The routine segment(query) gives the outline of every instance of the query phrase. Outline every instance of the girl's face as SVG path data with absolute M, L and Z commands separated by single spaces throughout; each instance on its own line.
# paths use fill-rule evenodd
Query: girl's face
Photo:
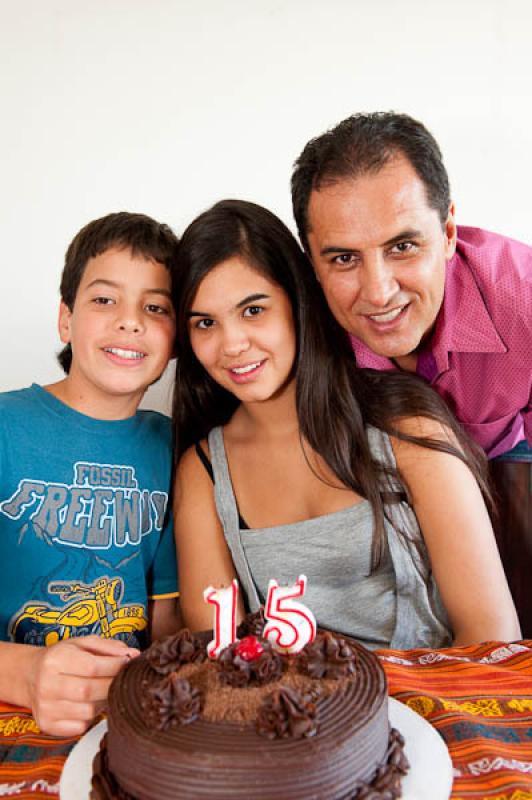
M 188 313 L 188 327 L 192 349 L 198 360 L 213 379 L 243 402 L 262 402 L 276 396 L 290 381 L 296 353 L 296 338 L 290 301 L 283 289 L 252 267 L 239 255 L 223 262 L 211 270 L 201 282 Z

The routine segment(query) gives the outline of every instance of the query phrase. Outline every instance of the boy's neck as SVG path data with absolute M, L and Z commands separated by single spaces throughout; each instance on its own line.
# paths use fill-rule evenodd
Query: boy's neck
M 72 383 L 68 377 L 56 383 L 43 386 L 45 390 L 69 407 L 89 417 L 102 420 L 123 420 L 134 416 L 138 408 L 142 395 L 138 397 L 124 396 L 114 396 L 102 393 L 86 392 L 80 387 Z

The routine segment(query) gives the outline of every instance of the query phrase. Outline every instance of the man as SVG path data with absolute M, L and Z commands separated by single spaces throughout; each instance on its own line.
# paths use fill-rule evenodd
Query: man
M 292 180 L 293 207 L 301 241 L 310 258 L 334 316 L 351 335 L 358 365 L 381 370 L 401 369 L 416 373 L 430 383 L 445 399 L 470 435 L 485 449 L 490 459 L 512 450 L 515 458 L 532 461 L 532 247 L 476 228 L 457 227 L 447 174 L 437 142 L 421 123 L 404 114 L 374 113 L 352 115 L 333 129 L 309 142 L 296 162 Z

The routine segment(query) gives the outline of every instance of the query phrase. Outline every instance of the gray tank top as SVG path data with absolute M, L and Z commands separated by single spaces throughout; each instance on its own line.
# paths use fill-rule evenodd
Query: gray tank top
M 386 514 L 407 536 L 399 536 L 393 525 L 386 521 L 387 544 L 379 567 L 371 573 L 371 553 L 373 518 L 370 502 L 363 500 L 346 509 L 299 522 L 259 529 L 240 530 L 238 510 L 230 476 L 221 426 L 210 431 L 208 441 L 214 478 L 215 503 L 236 570 L 250 610 L 255 611 L 265 602 L 269 579 L 274 578 L 282 585 L 293 584 L 300 574 L 306 574 L 308 581 L 304 602 L 313 612 L 319 625 L 352 636 L 370 648 L 405 649 L 415 647 L 442 647 L 450 644 L 452 638 L 446 614 L 430 572 L 429 559 L 413 509 L 407 502 L 385 504 Z M 368 428 L 368 437 L 373 457 L 386 464 L 395 466 L 395 460 L 389 437 L 378 429 Z M 382 488 L 384 492 L 404 491 L 404 487 L 387 477 Z

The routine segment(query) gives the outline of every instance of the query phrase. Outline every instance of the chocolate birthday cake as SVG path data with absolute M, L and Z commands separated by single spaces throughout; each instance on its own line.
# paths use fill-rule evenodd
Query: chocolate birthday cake
M 210 637 L 193 635 L 186 629 L 156 644 L 125 667 L 112 682 L 108 704 L 108 730 L 94 764 L 91 799 L 96 800 L 302 800 L 393 800 L 401 796 L 400 780 L 409 767 L 402 750 L 403 738 L 389 726 L 385 675 L 375 655 L 352 640 L 323 631 L 297 655 L 282 655 L 267 641 L 253 634 L 253 618 L 239 629 L 239 639 L 223 651 L 216 662 L 206 657 L 206 642 Z

